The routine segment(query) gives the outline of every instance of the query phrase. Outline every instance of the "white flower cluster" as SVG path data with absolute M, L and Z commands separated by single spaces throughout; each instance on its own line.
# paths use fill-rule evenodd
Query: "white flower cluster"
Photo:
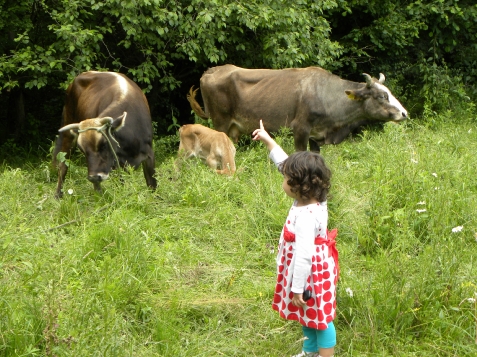
M 423 208 L 419 209 L 416 209 L 417 214 L 418 213 L 422 213 L 427 211 L 427 209 Z M 422 202 L 418 202 L 417 205 L 424 205 L 427 203 L 424 201 L 420 201 Z
M 345 290 L 348 295 L 348 296 L 353 297 L 353 292 L 351 288 L 347 287 Z
M 462 226 L 459 226 L 452 228 L 452 232 L 455 233 L 460 232 L 462 231 L 464 227 Z

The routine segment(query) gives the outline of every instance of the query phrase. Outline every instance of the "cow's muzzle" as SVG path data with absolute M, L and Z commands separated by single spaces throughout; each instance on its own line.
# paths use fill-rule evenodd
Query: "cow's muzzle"
M 408 116 L 407 112 L 401 112 L 400 115 L 396 113 L 392 121 L 396 123 L 406 120 L 408 117 Z
M 99 173 L 98 174 L 90 175 L 88 175 L 88 180 L 93 183 L 98 183 L 106 180 L 109 178 L 109 174 Z

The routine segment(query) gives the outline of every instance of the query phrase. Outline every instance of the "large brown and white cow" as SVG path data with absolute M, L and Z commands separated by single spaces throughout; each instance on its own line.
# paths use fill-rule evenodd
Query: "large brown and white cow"
M 289 127 L 293 130 L 295 150 L 306 150 L 309 141 L 311 151 L 318 151 L 321 144 L 338 144 L 352 131 L 365 123 L 392 121 L 398 122 L 407 118 L 407 111 L 384 85 L 385 76 L 381 74 L 378 80 L 364 73 L 366 83 L 358 83 L 342 79 L 319 67 L 275 70 L 267 69 L 245 69 L 230 64 L 211 68 L 204 73 L 200 80 L 200 87 L 204 105 L 204 111 L 195 99 L 196 91 L 192 87 L 187 98 L 196 114 L 205 119 L 211 118 L 215 129 L 227 133 L 236 143 L 241 134 L 250 134 L 258 125 L 261 118 L 267 131 L 278 131 L 280 127 Z
M 230 175 L 236 172 L 235 158 L 236 150 L 234 145 L 227 135 L 199 124 L 186 124 L 179 128 L 180 141 L 179 150 L 179 157 L 185 158 L 198 157 L 217 173 Z
M 59 152 L 65 152 L 67 160 L 76 144 L 85 155 L 88 169 L 88 180 L 93 183 L 95 190 L 101 191 L 101 182 L 107 179 L 111 170 L 120 167 L 130 166 L 136 168 L 142 163 L 143 170 L 147 185 L 155 190 L 157 183 L 154 177 L 155 169 L 155 160 L 152 146 L 153 132 L 149 106 L 145 96 L 137 84 L 121 73 L 88 71 L 78 75 L 69 86 L 66 92 L 66 99 L 63 111 L 62 124 L 53 155 L 53 164 L 58 166 L 58 183 L 56 191 L 56 197 L 62 197 L 62 188 L 68 168 L 64 161 L 57 163 L 57 156 Z

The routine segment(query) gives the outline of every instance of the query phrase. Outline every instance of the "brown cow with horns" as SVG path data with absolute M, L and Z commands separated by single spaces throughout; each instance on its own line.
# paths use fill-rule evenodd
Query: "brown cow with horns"
M 88 168 L 88 180 L 93 183 L 95 190 L 101 191 L 101 182 L 109 178 L 110 170 L 128 165 L 136 168 L 142 163 L 143 170 L 147 185 L 155 190 L 157 183 L 154 177 L 155 169 L 155 160 L 152 146 L 153 132 L 150 112 L 147 100 L 140 88 L 131 80 L 123 74 L 112 72 L 102 72 L 90 71 L 79 74 L 69 86 L 66 92 L 66 99 L 63 111 L 62 128 L 60 129 L 53 156 L 53 163 L 58 165 L 58 183 L 56 191 L 56 197 L 62 197 L 62 187 L 68 168 L 64 161 L 57 163 L 57 156 L 59 152 L 65 152 L 68 159 L 72 150 L 77 144 L 80 150 L 85 154 Z
M 384 85 L 385 77 L 381 73 L 378 81 L 365 73 L 366 84 L 344 80 L 319 67 L 314 67 L 276 70 L 266 69 L 243 69 L 230 64 L 211 68 L 204 73 L 200 80 L 200 87 L 204 104 L 204 111 L 195 99 L 196 91 L 192 87 L 187 97 L 195 113 L 205 119 L 211 118 L 215 129 L 227 133 L 236 143 L 241 134 L 250 134 L 257 126 L 260 118 L 269 132 L 278 131 L 280 127 L 290 127 L 294 133 L 295 150 L 306 150 L 309 141 L 311 151 L 319 151 L 319 145 L 340 143 L 352 131 L 365 123 L 392 121 L 398 122 L 407 118 L 407 111 Z

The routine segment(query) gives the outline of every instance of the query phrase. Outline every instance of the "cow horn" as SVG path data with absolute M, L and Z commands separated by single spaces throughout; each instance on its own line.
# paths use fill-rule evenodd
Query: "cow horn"
M 100 118 L 99 121 L 101 125 L 107 124 L 107 123 L 111 124 L 113 122 L 113 118 L 109 117 L 102 117 L 104 118 Z
M 372 78 L 369 74 L 365 73 L 363 73 L 361 74 L 365 77 L 366 83 L 368 87 L 372 86 L 373 82 Z
M 113 120 L 116 120 L 124 118 L 125 119 L 127 115 L 127 114 L 126 110 L 124 113 L 123 111 L 123 114 Z
M 121 130 L 124 126 L 125 125 L 126 121 L 127 112 L 123 112 L 123 114 L 116 118 L 112 121 L 111 126 L 113 130 L 117 131 Z
M 71 130 L 79 129 L 79 123 L 73 123 L 75 124 L 70 124 L 63 127 L 59 129 L 59 132 L 63 132 Z
M 385 78 L 384 74 L 380 73 L 379 75 L 380 75 L 378 82 L 382 84 L 385 82 Z

